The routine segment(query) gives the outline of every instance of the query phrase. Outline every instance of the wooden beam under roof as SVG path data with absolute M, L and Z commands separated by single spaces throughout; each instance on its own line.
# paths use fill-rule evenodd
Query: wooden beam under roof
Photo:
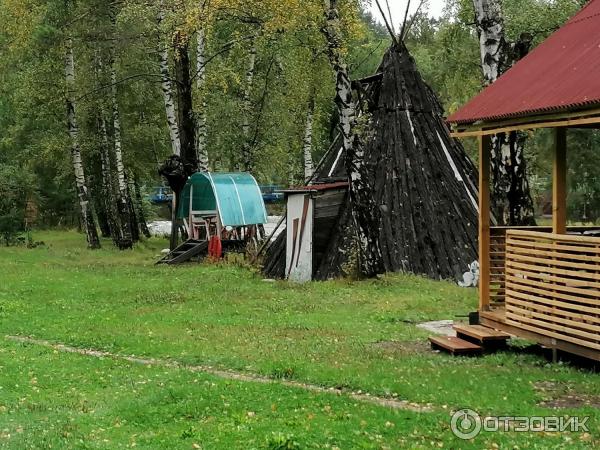
M 454 131 L 451 132 L 451 136 L 456 138 L 473 137 L 488 135 L 494 135 L 500 133 L 506 133 L 514 131 L 529 130 L 544 128 L 579 127 L 585 126 L 595 128 L 600 128 L 600 109 L 595 109 L 591 110 L 579 111 L 556 114 L 549 114 L 511 119 L 513 120 L 493 121 L 487 122 L 483 121 L 467 125 L 462 125 L 458 124 L 453 126 Z

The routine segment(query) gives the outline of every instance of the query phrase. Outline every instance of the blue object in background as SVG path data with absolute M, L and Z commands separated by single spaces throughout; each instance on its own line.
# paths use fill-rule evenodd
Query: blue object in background
M 150 202 L 156 204 L 160 204 L 171 203 L 173 199 L 173 195 L 171 189 L 168 187 L 163 186 L 153 187 L 153 193 L 149 197 Z
M 260 187 L 263 199 L 265 203 L 274 203 L 279 202 L 284 200 L 284 195 L 282 191 L 283 187 L 276 185 L 261 185 Z

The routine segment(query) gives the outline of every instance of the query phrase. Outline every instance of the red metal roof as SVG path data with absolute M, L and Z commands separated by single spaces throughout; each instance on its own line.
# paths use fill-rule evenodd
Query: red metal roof
M 583 109 L 600 103 L 600 0 L 591 0 L 582 10 L 497 80 L 447 119 L 449 123 L 469 123 L 510 118 L 576 109 Z

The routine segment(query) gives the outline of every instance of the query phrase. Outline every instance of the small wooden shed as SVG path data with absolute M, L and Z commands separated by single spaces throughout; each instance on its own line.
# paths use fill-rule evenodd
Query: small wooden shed
M 328 247 L 332 229 L 337 223 L 341 208 L 345 204 L 348 186 L 348 182 L 338 182 L 325 184 L 316 184 L 285 190 L 287 207 L 286 220 L 286 277 L 292 281 L 301 282 L 311 281 Z
M 600 237 L 596 237 L 598 227 L 567 227 L 567 137 L 569 128 L 600 128 L 600 0 L 591 0 L 578 14 L 496 81 L 449 118 L 455 137 L 477 137 L 479 141 L 479 258 L 480 266 L 479 315 L 482 325 L 535 341 L 543 345 L 600 361 Z M 553 203 L 552 227 L 490 227 L 490 156 L 491 140 L 496 134 L 541 128 L 553 129 L 554 136 Z

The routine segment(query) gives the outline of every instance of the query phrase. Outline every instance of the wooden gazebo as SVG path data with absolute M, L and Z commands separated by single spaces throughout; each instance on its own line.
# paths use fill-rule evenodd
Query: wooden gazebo
M 583 227 L 568 227 L 566 214 L 567 136 L 569 128 L 600 128 L 600 0 L 591 0 L 580 12 L 501 77 L 448 119 L 453 128 L 453 137 L 477 137 L 479 141 L 479 248 L 480 274 L 479 315 L 481 325 L 532 340 L 542 345 L 600 361 L 600 239 Z M 553 197 L 553 214 L 552 227 L 490 227 L 490 148 L 492 136 L 501 133 L 550 127 L 554 134 Z

